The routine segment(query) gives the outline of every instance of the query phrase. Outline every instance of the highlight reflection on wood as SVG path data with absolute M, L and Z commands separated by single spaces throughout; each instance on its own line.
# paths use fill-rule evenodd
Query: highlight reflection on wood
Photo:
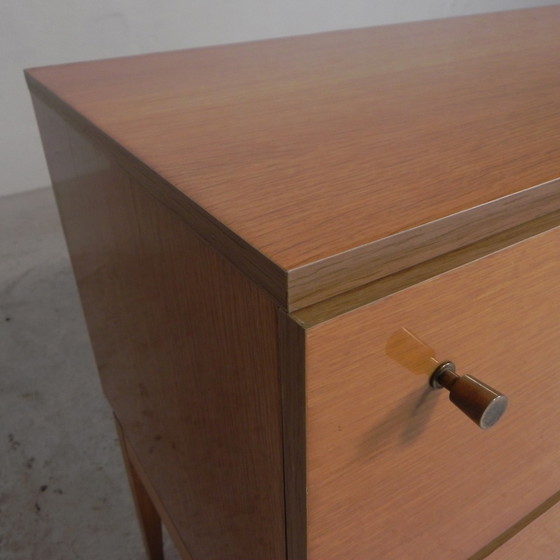
M 284 528 L 281 417 L 276 342 L 276 306 L 268 296 L 200 238 L 176 215 L 149 195 L 112 161 L 111 156 L 39 100 L 35 100 L 63 224 L 104 390 L 132 449 L 193 558 L 254 558 L 275 560 L 284 556 Z
M 559 363 L 560 271 L 560 5 L 542 8 L 32 69 L 26 72 L 103 388 L 114 412 L 148 552 L 154 560 L 161 557 L 161 518 L 185 560 L 357 560 L 505 558 L 515 545 L 545 553 L 560 542 L 542 537 L 555 521 L 560 480 L 560 382 L 553 365 Z M 483 433 L 428 384 L 429 374 L 445 359 L 510 396 L 510 406 L 502 423 Z
M 122 165 L 140 180 L 146 178 L 153 194 L 175 210 L 214 246 L 225 248 L 229 258 L 292 311 L 445 253 L 560 208 L 560 113 L 557 109 L 560 6 L 542 8 L 322 34 L 37 69 L 28 72 L 29 86 L 117 154 Z

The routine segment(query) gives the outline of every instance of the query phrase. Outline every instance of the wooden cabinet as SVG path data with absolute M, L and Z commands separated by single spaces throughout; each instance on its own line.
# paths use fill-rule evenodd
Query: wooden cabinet
M 551 443 L 559 419 L 552 403 L 560 402 L 560 381 L 551 376 L 550 365 L 560 360 L 555 330 L 547 327 L 552 317 L 560 317 L 560 229 L 555 229 L 310 328 L 306 336 L 307 440 L 307 509 L 309 554 L 311 558 L 363 558 L 370 549 L 383 558 L 464 558 L 478 550 L 560 489 L 559 451 Z M 512 403 L 501 421 L 484 433 L 450 403 L 444 391 L 434 391 L 425 381 L 434 368 L 433 361 L 454 360 L 458 373 L 471 374 L 506 392 Z M 434 351 L 426 351 L 427 341 Z
M 554 528 L 560 494 L 560 449 L 556 435 L 560 419 L 560 383 L 556 377 L 560 312 L 560 142 L 559 6 L 33 69 L 26 72 L 104 392 L 112 406 L 150 558 L 161 558 L 161 518 L 185 559 L 319 560 L 416 558 L 455 559 L 507 558 L 515 546 L 532 558 L 557 558 L 560 539 Z M 453 360 L 459 375 L 473 375 L 509 396 L 509 407 L 499 424 L 483 431 L 428 382 L 438 364 Z

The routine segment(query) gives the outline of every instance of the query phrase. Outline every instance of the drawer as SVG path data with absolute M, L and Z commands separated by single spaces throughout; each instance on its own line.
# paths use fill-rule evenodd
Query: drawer
M 529 525 L 525 527 L 491 555 L 486 558 L 490 560 L 535 560 L 558 560 L 560 548 L 560 503 L 556 503 L 544 512 Z M 553 498 L 558 499 L 559 495 Z
M 308 329 L 306 338 L 307 520 L 308 557 L 313 560 L 419 558 L 442 559 L 470 558 L 560 489 L 560 446 L 557 434 L 560 418 L 559 334 L 560 310 L 560 228 L 555 229 Z M 509 407 L 501 421 L 489 430 L 481 430 L 449 401 L 447 390 L 432 390 L 427 382 L 435 362 L 454 361 L 459 374 L 471 374 L 509 396 Z

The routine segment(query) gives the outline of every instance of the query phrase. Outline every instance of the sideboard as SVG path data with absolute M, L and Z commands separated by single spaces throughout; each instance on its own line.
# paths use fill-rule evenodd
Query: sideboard
M 560 166 L 560 6 L 554 6 L 36 68 L 25 71 L 104 392 L 112 408 L 149 558 L 162 559 L 161 524 L 166 526 L 183 558 L 193 560 L 326 560 L 558 558 L 560 551 L 560 383 L 555 370 L 560 357 Z

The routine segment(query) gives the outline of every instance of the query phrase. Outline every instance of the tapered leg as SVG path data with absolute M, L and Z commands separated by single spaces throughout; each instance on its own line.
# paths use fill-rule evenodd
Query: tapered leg
M 126 440 L 121 425 L 115 416 L 115 421 L 120 442 L 121 449 L 128 477 L 145 546 L 149 560 L 164 560 L 162 534 L 162 526 L 161 519 L 151 499 L 137 473 L 130 459 Z

